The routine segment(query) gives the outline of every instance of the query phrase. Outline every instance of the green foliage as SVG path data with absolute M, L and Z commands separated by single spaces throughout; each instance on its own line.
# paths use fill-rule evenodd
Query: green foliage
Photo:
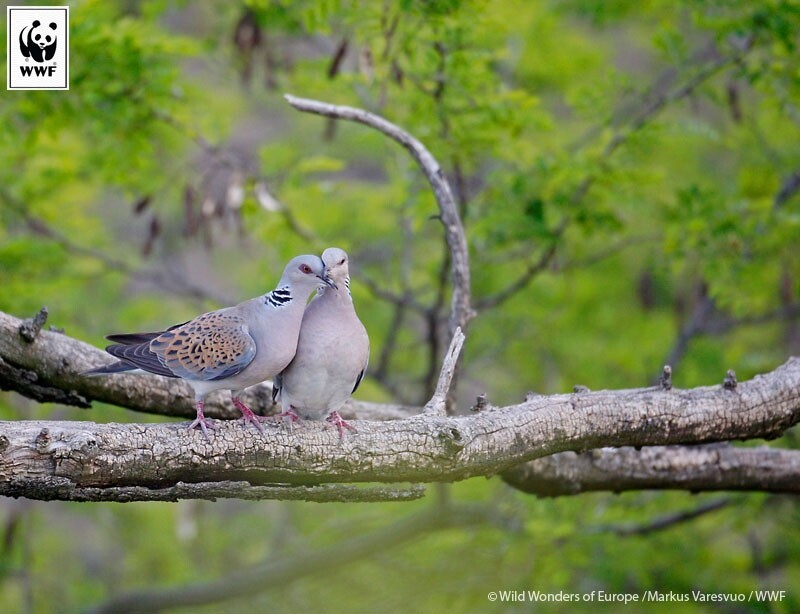
M 373 130 L 292 112 L 281 98 L 282 92 L 371 109 L 408 130 L 433 151 L 457 194 L 469 242 L 474 302 L 482 307 L 468 333 L 460 391 L 463 408 L 484 391 L 495 405 L 516 402 L 530 390 L 556 394 L 581 383 L 592 388 L 635 387 L 651 383 L 705 301 L 713 301 L 712 315 L 673 363 L 676 387 L 717 383 L 729 367 L 742 379 L 773 368 L 798 350 L 797 321 L 780 315 L 800 302 L 800 198 L 798 192 L 800 61 L 797 53 L 800 7 L 794 0 L 494 2 L 475 0 L 376 2 L 353 0 L 140 3 L 84 1 L 71 6 L 70 91 L 6 92 L 0 111 L 0 309 L 25 318 L 47 304 L 54 325 L 100 345 L 104 333 L 168 325 L 223 302 L 230 303 L 269 290 L 288 257 L 338 244 L 352 254 L 354 298 L 372 339 L 372 374 L 357 394 L 366 400 L 423 402 L 445 340 L 429 323 L 445 321 L 449 304 L 448 262 L 434 197 L 408 153 Z M 485 595 L 492 590 L 725 592 L 800 586 L 800 517 L 795 501 L 740 494 L 723 510 L 651 535 L 619 537 L 608 526 L 637 525 L 712 498 L 650 492 L 539 501 L 482 478 L 453 486 L 451 498 L 495 505 L 499 524 L 442 532 L 319 577 L 306 578 L 243 603 L 248 609 L 354 611 L 397 609 L 495 611 Z M 171 505 L 66 505 L 1 503 L 6 537 L 0 556 L 0 608 L 6 611 L 80 610 L 122 590 L 211 579 L 267 557 L 284 557 L 384 526 L 423 503 L 366 506 L 227 502 Z M 88 412 L 33 404 L 6 393 L 0 399 L 3 418 L 55 417 L 98 420 L 153 420 L 99 404 Z M 800 609 L 797 593 L 784 603 L 748 605 L 746 611 L 792 612 Z M 370 287 L 416 301 L 396 327 L 398 309 Z M 251 22 L 259 28 L 261 45 L 233 35 Z M 187 282 L 208 290 L 206 299 L 188 290 Z M 577 611 L 572 605 L 550 606 L 547 611 Z M 235 187 L 245 191 L 241 203 L 229 196 Z M 710 608 L 688 604 L 683 611 L 706 612 Z M 791 432 L 781 443 L 797 448 Z

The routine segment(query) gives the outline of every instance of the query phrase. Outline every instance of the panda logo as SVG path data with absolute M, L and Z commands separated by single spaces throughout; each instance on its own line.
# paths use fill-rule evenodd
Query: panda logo
M 31 26 L 23 28 L 20 33 L 19 40 L 20 50 L 25 58 L 31 57 L 39 64 L 54 57 L 57 45 L 56 29 L 58 25 L 54 22 L 50 22 L 49 27 L 42 26 L 40 20 L 34 20 Z

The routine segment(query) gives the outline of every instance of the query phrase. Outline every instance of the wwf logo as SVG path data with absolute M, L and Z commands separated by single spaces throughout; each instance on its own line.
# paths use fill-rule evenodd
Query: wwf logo
M 53 21 L 47 26 L 43 26 L 39 20 L 34 20 L 31 25 L 24 28 L 20 31 L 19 40 L 20 51 L 25 58 L 32 58 L 35 62 L 40 63 L 51 60 L 55 56 L 57 45 L 57 24 Z
M 70 43 L 69 6 L 6 6 L 7 75 L 7 90 L 69 90 L 69 49 Z

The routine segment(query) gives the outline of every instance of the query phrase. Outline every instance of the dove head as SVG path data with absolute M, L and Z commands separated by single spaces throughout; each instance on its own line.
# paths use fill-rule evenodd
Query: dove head
M 287 265 L 281 279 L 281 285 L 288 283 L 297 288 L 308 288 L 310 292 L 319 285 L 320 281 L 329 286 L 335 287 L 335 285 L 326 275 L 325 266 L 320 257 L 313 255 L 303 255 L 293 258 Z
M 322 260 L 325 266 L 325 275 L 338 284 L 348 285 L 349 278 L 348 259 L 347 253 L 342 249 L 335 247 L 330 247 L 325 250 L 322 255 Z

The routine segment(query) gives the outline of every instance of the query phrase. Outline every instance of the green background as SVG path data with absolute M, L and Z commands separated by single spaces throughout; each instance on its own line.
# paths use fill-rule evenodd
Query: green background
M 670 363 L 678 388 L 719 383 L 730 367 L 742 380 L 777 367 L 799 349 L 800 125 L 800 5 L 795 1 L 466 1 L 134 2 L 121 0 L 70 3 L 70 91 L 5 91 L 0 101 L 0 310 L 26 318 L 46 304 L 50 323 L 99 346 L 109 332 L 157 329 L 270 290 L 288 258 L 336 244 L 351 253 L 354 301 L 372 339 L 371 370 L 357 396 L 361 400 L 424 403 L 438 374 L 450 297 L 447 252 L 433 194 L 407 152 L 371 129 L 296 113 L 281 98 L 285 93 L 369 109 L 404 127 L 430 147 L 453 186 L 467 232 L 477 315 L 468 332 L 458 403 L 464 412 L 482 392 L 496 405 L 519 403 L 528 391 L 557 394 L 580 384 L 596 389 L 646 386 Z M 446 486 L 451 499 L 483 505 L 493 513 L 479 526 L 436 531 L 342 566 L 333 555 L 328 573 L 303 574 L 259 595 L 194 611 L 531 611 L 580 611 L 582 604 L 491 603 L 489 591 L 746 592 L 757 588 L 789 591 L 781 603 L 628 605 L 623 611 L 785 612 L 800 611 L 800 510 L 794 498 L 762 494 L 608 493 L 540 500 L 513 490 L 494 477 Z M 287 560 L 382 529 L 437 501 L 432 497 L 404 504 L 329 504 L 274 502 L 79 504 L 0 500 L 0 607 L 5 611 L 77 611 L 131 589 L 208 581 L 265 560 Z M 3 392 L 0 403 L 2 419 L 162 420 L 99 404 L 86 411 L 44 405 Z M 685 523 L 635 536 L 624 531 L 724 498 L 725 506 Z M 795 430 L 770 445 L 798 447 Z

